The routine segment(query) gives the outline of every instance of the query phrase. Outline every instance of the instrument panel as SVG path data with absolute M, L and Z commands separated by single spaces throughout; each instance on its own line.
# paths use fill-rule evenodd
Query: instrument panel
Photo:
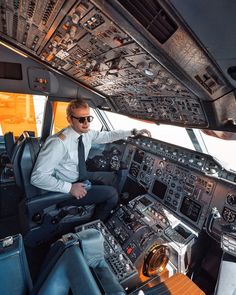
M 168 269 L 172 274 L 176 272 L 187 273 L 192 261 L 194 265 L 194 250 L 198 245 L 198 239 L 202 229 L 221 244 L 222 250 L 236 256 L 236 174 L 232 171 L 228 171 L 212 158 L 211 156 L 154 139 L 141 136 L 130 138 L 126 141 L 120 141 L 104 146 L 103 156 L 107 164 L 102 166 L 101 172 L 105 167 L 110 171 L 125 170 L 126 180 L 123 189 L 123 194 L 127 193 L 130 198 L 126 200 L 121 198 L 121 204 L 112 213 L 106 223 L 106 231 L 97 227 L 102 233 L 108 235 L 113 244 L 118 245 L 123 257 L 127 257 L 126 263 L 130 260 L 128 270 L 135 269 L 135 276 L 142 277 L 147 282 L 160 275 L 163 270 Z M 127 276 L 124 281 L 125 285 L 133 286 L 128 273 L 121 267 L 121 271 L 117 274 Z M 116 159 L 116 165 L 110 165 L 114 155 L 119 155 Z M 120 261 L 116 259 L 115 264 L 120 265 Z M 113 262 L 112 267 L 117 271 Z M 96 156 L 90 160 L 97 160 Z M 102 157 L 99 162 L 104 163 Z
M 182 227 L 194 232 L 195 238 L 202 229 L 210 236 L 221 244 L 222 249 L 226 252 L 236 256 L 236 175 L 234 171 L 225 169 L 222 165 L 211 156 L 155 139 L 143 136 L 129 137 L 126 141 L 122 140 L 106 145 L 98 151 L 93 149 L 86 164 L 90 171 L 112 171 L 118 175 L 120 185 L 118 189 L 121 193 L 120 198 L 121 204 L 125 205 L 128 211 L 123 207 L 113 215 L 115 223 L 108 226 L 121 245 L 128 256 L 136 261 L 143 251 L 131 238 L 140 240 L 138 235 L 151 237 L 154 230 L 154 238 L 160 237 L 164 233 L 165 238 L 173 241 L 172 250 L 175 249 L 175 254 L 171 259 L 174 265 L 184 273 L 186 267 L 184 261 L 182 249 L 178 244 L 190 246 L 188 236 L 185 231 L 174 222 L 170 225 L 169 221 L 174 217 Z M 153 241 L 147 238 L 147 249 Z M 129 254 L 130 248 L 137 250 Z M 127 231 L 128 224 L 132 233 Z M 122 219 L 123 224 L 119 224 Z
M 122 193 L 126 196 L 122 199 L 121 193 L 121 204 L 112 213 L 106 223 L 107 230 L 117 242 L 140 275 L 146 276 L 147 280 L 154 276 L 153 269 L 162 269 L 166 267 L 173 273 L 178 272 L 187 273 L 189 264 L 194 258 L 191 251 L 197 245 L 199 234 L 203 230 L 220 243 L 223 250 L 236 256 L 236 241 L 235 237 L 236 229 L 236 173 L 227 170 L 210 156 L 205 154 L 171 144 L 151 138 L 142 136 L 128 138 L 127 141 L 120 141 L 104 146 L 104 150 L 100 156 L 100 163 L 108 163 L 102 166 L 101 171 L 106 167 L 107 171 L 114 171 L 125 170 L 121 174 L 126 177 Z M 114 155 L 118 155 L 115 166 L 109 164 Z M 97 160 L 96 156 L 89 161 Z
M 222 230 L 226 225 L 235 226 L 236 220 L 236 173 L 232 171 L 227 170 L 211 156 L 185 148 L 151 138 L 141 136 L 139 137 L 130 137 L 125 141 L 119 141 L 104 146 L 104 150 L 98 155 L 95 149 L 93 149 L 86 164 L 90 171 L 116 171 L 117 174 L 119 170 L 127 171 L 127 173 L 122 173 L 122 179 L 127 174 L 126 179 L 122 180 L 124 197 L 123 201 L 125 203 L 140 195 L 147 194 L 159 202 L 179 218 L 195 229 L 200 230 L 205 227 L 206 221 L 211 212 L 212 208 L 216 208 L 219 212 L 220 218 L 213 225 L 213 231 L 217 232 L 219 240 Z
M 143 187 L 147 193 L 164 206 L 170 210 L 182 220 L 186 221 L 188 225 L 196 229 L 201 230 L 205 224 L 206 219 L 213 207 L 218 208 L 221 218 L 221 223 L 234 224 L 236 220 L 236 174 L 232 171 L 228 171 L 224 168 L 210 156 L 205 154 L 146 137 L 140 137 L 138 138 L 129 138 L 124 152 L 122 161 L 128 169 L 127 181 L 132 181 Z
M 154 197 L 168 208 L 176 212 L 181 217 L 187 218 L 188 220 L 200 229 L 203 226 L 206 214 L 209 207 L 215 186 L 215 182 L 209 178 L 201 175 L 174 163 L 171 163 L 158 156 L 154 156 L 150 153 L 145 152 L 137 148 L 134 153 L 129 169 L 129 177 L 136 180 L 140 184 L 145 187 L 149 194 Z

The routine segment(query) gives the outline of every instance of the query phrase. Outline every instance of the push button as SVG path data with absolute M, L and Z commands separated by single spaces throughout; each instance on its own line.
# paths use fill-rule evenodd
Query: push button
M 130 255 L 132 252 L 133 250 L 130 246 L 127 250 L 127 254 Z

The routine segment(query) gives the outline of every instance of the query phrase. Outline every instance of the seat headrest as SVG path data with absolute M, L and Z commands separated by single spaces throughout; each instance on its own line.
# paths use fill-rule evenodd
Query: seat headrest
M 8 132 L 4 134 L 4 139 L 6 151 L 8 156 L 10 160 L 12 159 L 13 149 L 14 149 L 15 139 L 13 133 L 14 132 Z
M 41 147 L 41 143 L 39 138 L 29 137 L 23 137 L 22 140 L 18 142 L 18 146 L 13 160 L 13 167 L 15 175 L 16 183 L 25 193 L 26 198 L 30 198 L 36 195 L 42 194 L 42 190 L 32 185 L 31 185 L 30 181 L 31 173 Z
M 14 160 L 14 159 L 17 154 L 18 154 L 18 150 L 21 146 L 25 140 L 25 139 L 29 137 L 29 135 L 27 131 L 24 131 L 15 141 L 13 146 L 11 160 L 13 164 Z

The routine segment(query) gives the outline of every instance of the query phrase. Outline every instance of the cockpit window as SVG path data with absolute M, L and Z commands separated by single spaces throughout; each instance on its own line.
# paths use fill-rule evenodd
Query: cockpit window
M 113 113 L 109 112 L 105 112 L 112 125 L 115 129 L 119 129 L 130 130 L 134 128 L 141 129 L 148 129 L 151 133 L 153 138 L 173 144 L 185 147 L 191 149 L 195 150 L 195 149 L 185 128 L 168 125 L 157 125 L 157 124 L 145 121 L 137 120 L 118 114 Z
M 123 129 L 128 130 L 134 128 L 140 129 L 145 128 L 149 130 L 152 134 L 153 138 L 164 141 L 184 147 L 195 150 L 194 146 L 185 128 L 175 126 L 167 125 L 156 125 L 155 123 L 151 123 L 126 117 L 125 116 L 109 112 L 105 112 L 112 125 L 115 129 Z M 203 152 L 209 154 L 214 157 L 227 169 L 231 169 L 236 171 L 236 157 L 233 156 L 236 150 L 236 140 L 226 140 L 211 136 L 205 134 L 199 130 L 194 129 L 195 135 L 196 133 L 198 139 L 201 138 L 199 142 Z
M 0 136 L 9 131 L 13 132 L 14 136 L 19 136 L 24 131 L 30 131 L 34 132 L 35 136 L 41 136 L 41 132 L 43 115 L 46 100 L 45 96 L 34 95 L 15 93 L 0 92 Z
M 236 159 L 235 155 L 236 147 L 236 140 L 226 140 L 212 136 L 204 134 L 203 132 L 199 130 L 195 130 L 196 133 L 200 133 L 205 144 L 206 149 L 209 154 L 217 159 L 224 167 L 224 168 L 231 169 L 235 171 L 236 171 Z
M 69 103 L 63 102 L 55 102 L 54 105 L 54 120 L 53 125 L 52 134 L 59 132 L 59 131 L 67 126 L 68 126 L 68 124 L 66 116 L 66 108 L 68 104 Z

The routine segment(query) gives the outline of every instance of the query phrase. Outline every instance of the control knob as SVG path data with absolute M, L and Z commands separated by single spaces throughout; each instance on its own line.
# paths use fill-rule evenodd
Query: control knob
M 157 169 L 156 171 L 156 175 L 159 176 L 163 175 L 162 174 L 162 173 L 161 169 Z
M 124 260 L 124 258 L 122 254 L 119 254 L 119 260 L 122 261 Z
M 227 203 L 232 206 L 236 206 L 236 196 L 232 194 L 231 194 L 227 196 Z
M 210 168 L 210 173 L 212 174 L 216 174 L 217 172 L 217 170 L 213 168 Z

